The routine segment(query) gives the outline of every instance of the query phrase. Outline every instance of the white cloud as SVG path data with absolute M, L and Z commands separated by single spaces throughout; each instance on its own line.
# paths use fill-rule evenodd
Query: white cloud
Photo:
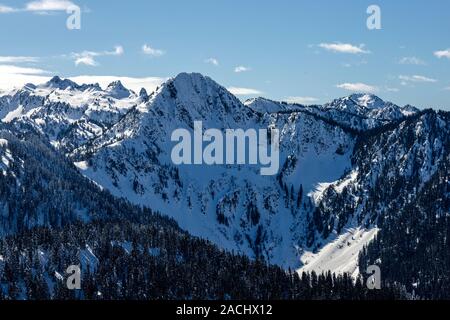
M 100 52 L 90 51 L 84 51 L 80 53 L 72 53 L 71 56 L 74 60 L 76 66 L 80 65 L 93 66 L 98 66 L 99 64 L 95 59 L 95 57 L 106 56 L 120 56 L 124 54 L 124 50 L 122 46 L 116 46 L 113 51 L 104 51 Z
M 255 89 L 238 87 L 230 87 L 226 89 L 234 95 L 261 95 L 263 92 L 260 91 Z
M 12 13 L 17 12 L 31 12 L 39 14 L 44 14 L 48 12 L 66 11 L 70 8 L 75 7 L 79 7 L 71 1 L 67 0 L 36 0 L 28 2 L 25 6 L 21 8 L 17 7 L 13 7 L 2 5 L 0 3 L 0 14 Z
M 295 103 L 307 105 L 309 104 L 313 104 L 318 101 L 318 99 L 313 97 L 307 97 L 291 96 L 293 97 L 288 97 L 285 99 L 283 100 L 289 103 Z
M 234 70 L 235 74 L 236 73 L 246 72 L 251 70 L 251 68 L 243 66 L 237 66 Z
M 439 80 L 434 79 L 419 75 L 415 75 L 411 76 L 400 75 L 399 78 L 402 82 L 403 86 L 406 82 L 419 82 L 434 83 L 438 81 Z
M 357 54 L 366 53 L 370 53 L 370 51 L 366 50 L 363 49 L 365 45 L 356 46 L 351 44 L 337 43 L 322 43 L 318 46 L 328 51 L 336 52 L 341 53 Z
M 358 92 L 371 93 L 377 92 L 379 89 L 375 86 L 370 85 L 362 83 L 345 83 L 335 86 L 338 88 L 354 92 Z
M 159 57 L 164 55 L 165 53 L 165 51 L 158 49 L 153 48 L 150 46 L 146 44 L 145 43 L 142 47 L 142 52 L 147 55 L 149 55 L 155 57 Z
M 211 64 L 217 66 L 219 65 L 219 61 L 215 58 L 209 58 L 205 60 L 205 63 Z
M 22 86 L 27 83 L 31 82 L 36 83 L 41 83 L 46 81 L 50 78 L 44 75 L 49 73 L 48 71 L 36 68 L 19 67 L 12 65 L 0 65 L 0 72 L 3 76 L 0 79 L 0 89 L 4 89 L 7 90 Z
M 448 50 L 443 50 L 434 52 L 434 55 L 439 58 L 446 58 L 450 59 L 450 49 L 446 49 Z
M 386 89 L 387 92 L 398 92 L 401 90 L 397 88 L 392 88 L 388 87 Z
M 445 88 L 443 89 L 449 91 L 450 91 L 450 86 L 449 86 Z
M 40 69 L 36 68 L 20 67 L 12 65 L 0 65 L 0 74 L 5 75 L 12 75 L 16 74 L 27 75 L 32 75 L 45 74 L 50 72 Z
M 113 51 L 97 51 L 99 52 L 93 51 L 84 51 L 80 53 L 73 53 L 79 55 L 96 57 L 99 56 L 120 56 L 124 54 L 124 50 L 122 46 L 116 46 Z
M 368 61 L 364 59 L 362 59 L 362 60 L 354 62 L 348 63 L 350 62 L 343 63 L 342 66 L 346 68 L 354 67 L 358 67 L 363 65 L 367 65 L 368 63 Z
M 401 64 L 419 65 L 426 65 L 426 63 L 422 60 L 416 57 L 402 57 L 399 62 Z
M 39 12 L 52 11 L 65 11 L 69 8 L 75 6 L 73 2 L 65 0 L 40 0 L 38 1 L 34 1 L 27 3 L 26 8 L 25 6 L 25 11 Z
M 48 77 L 37 75 L 14 74 L 8 74 L 8 76 L 6 77 L 0 77 L 0 89 L 3 90 L 11 90 L 11 89 L 23 87 L 25 84 L 30 83 L 34 83 L 38 84 L 43 83 L 49 80 L 52 77 Z
M 21 63 L 38 62 L 39 60 L 39 58 L 35 57 L 17 56 L 0 56 L 0 63 Z
M 80 65 L 93 66 L 97 66 L 98 64 L 92 56 L 82 56 L 80 57 L 75 59 L 75 64 L 76 66 Z
M 18 10 L 16 9 L 8 6 L 2 5 L 0 5 L 0 14 L 3 13 L 10 13 L 15 12 Z
M 115 55 L 120 56 L 124 54 L 124 48 L 121 46 L 117 46 L 116 45 L 115 50 L 112 54 L 113 55 Z

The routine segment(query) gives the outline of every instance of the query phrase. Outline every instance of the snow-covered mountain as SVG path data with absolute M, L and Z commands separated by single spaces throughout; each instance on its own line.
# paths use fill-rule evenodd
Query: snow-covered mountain
M 67 158 L 56 150 L 29 126 L 20 123 L 16 127 L 6 124 L 0 124 L 0 237 L 37 227 L 44 227 L 58 228 L 78 221 L 89 222 L 94 219 L 115 218 L 122 218 L 125 214 L 131 218 L 136 209 L 123 201 L 118 200 L 81 175 L 74 165 L 69 162 Z
M 91 139 L 100 135 L 118 121 L 130 109 L 143 101 L 141 97 L 123 87 L 120 82 L 111 83 L 105 91 L 97 84 L 79 85 L 69 80 L 64 80 L 56 76 L 46 83 L 41 85 L 29 84 L 20 89 L 12 91 L 0 98 L 0 116 L 3 123 L 9 123 L 15 120 L 21 122 L 27 122 L 48 138 L 58 148 L 69 151 L 87 142 Z
M 401 107 L 372 95 L 357 94 L 335 100 L 322 106 L 306 106 L 273 101 L 260 98 L 243 103 L 224 88 L 209 78 L 201 75 L 183 73 L 168 81 L 150 95 L 143 89 L 138 95 L 115 81 L 104 90 L 97 85 L 80 85 L 56 77 L 44 85 L 29 85 L 0 97 L 0 114 L 2 121 L 23 130 L 27 127 L 35 129 L 72 161 L 84 175 L 116 196 L 125 198 L 135 204 L 151 207 L 173 218 L 191 234 L 209 239 L 221 247 L 255 257 L 260 257 L 284 267 L 302 267 L 310 270 L 357 271 L 358 253 L 376 235 L 378 222 L 392 207 L 401 207 L 414 200 L 414 194 L 434 173 L 433 168 L 443 159 L 445 151 L 439 148 L 449 127 L 448 119 L 431 111 L 423 113 L 411 106 Z M 258 167 L 249 165 L 175 166 L 170 157 L 173 146 L 171 135 L 174 130 L 182 128 L 192 132 L 194 121 L 202 121 L 204 129 L 261 129 L 276 128 L 280 130 L 280 170 L 277 176 L 260 176 Z M 425 167 L 417 167 L 422 160 Z
M 262 98 L 250 99 L 244 103 L 253 110 L 262 113 L 290 113 L 296 111 L 307 111 L 358 131 L 362 131 L 378 127 L 414 114 L 419 111 L 417 108 L 409 105 L 402 107 L 396 105 L 390 102 L 386 102 L 374 95 L 370 94 L 354 94 L 349 96 L 333 100 L 333 101 L 324 105 L 304 105 L 281 102 L 274 101 Z
M 433 182 L 436 176 L 442 175 L 443 165 L 448 164 L 450 140 L 449 114 L 427 110 L 406 119 L 397 125 L 390 125 L 377 129 L 368 131 L 358 137 L 352 156 L 352 170 L 336 182 L 323 185 L 310 195 L 315 204 L 315 209 L 308 233 L 308 245 L 314 247 L 314 251 L 322 251 L 326 254 L 306 255 L 303 260 L 307 264 L 303 269 L 307 271 L 314 269 L 323 271 L 332 266 L 334 270 L 357 272 L 356 266 L 349 265 L 349 261 L 357 259 L 360 251 L 365 244 L 376 236 L 382 223 L 394 218 L 401 212 L 419 202 L 424 187 L 432 182 L 434 188 L 440 187 Z M 449 215 L 448 209 L 443 205 L 428 213 L 436 216 Z

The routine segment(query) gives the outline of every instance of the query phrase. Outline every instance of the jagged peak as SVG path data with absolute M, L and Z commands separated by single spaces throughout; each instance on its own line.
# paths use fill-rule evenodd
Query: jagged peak
M 122 83 L 120 80 L 117 80 L 112 82 L 107 86 L 106 91 L 109 92 L 112 97 L 119 99 L 127 98 L 131 95 L 131 91 L 126 88 Z
M 68 88 L 72 88 L 75 89 L 80 88 L 78 84 L 68 79 L 62 79 L 62 78 L 58 76 L 54 76 L 54 77 L 49 80 L 49 81 L 39 87 L 50 88 L 59 89 L 64 90 Z
M 403 111 L 406 112 L 416 113 L 419 112 L 419 109 L 416 107 L 412 105 L 408 104 L 403 107 L 402 108 Z
M 330 109 L 336 109 L 346 110 L 351 112 L 377 109 L 383 109 L 388 106 L 395 106 L 394 104 L 385 101 L 377 96 L 373 94 L 367 93 L 357 93 L 336 99 L 331 102 L 324 105 L 325 108 Z
M 99 83 L 95 83 L 93 84 L 84 84 L 80 86 L 80 89 L 83 91 L 90 89 L 92 89 L 98 91 L 102 91 L 102 89 Z
M 190 73 L 186 72 L 181 72 L 183 73 L 180 73 L 172 79 L 175 82 L 197 81 L 200 81 L 208 79 L 214 82 L 211 78 L 208 77 L 203 75 L 204 74 L 194 72 Z
M 63 81 L 57 74 L 56 76 L 52 77 L 47 83 L 59 83 Z
M 208 96 L 214 96 L 218 94 L 228 95 L 230 99 L 237 103 L 242 104 L 235 96 L 230 93 L 222 86 L 210 78 L 199 73 L 180 73 L 175 77 L 170 79 L 165 83 L 163 85 L 159 91 L 163 96 L 169 96 L 172 98 L 192 100 L 196 95 L 198 100 L 200 97 L 204 98 Z
M 116 80 L 112 82 L 108 85 L 107 89 L 108 88 L 125 88 L 120 80 Z
M 226 123 L 232 126 L 239 122 L 242 123 L 254 116 L 254 112 L 249 108 L 243 105 L 243 103 L 225 88 L 210 78 L 199 73 L 180 73 L 175 77 L 168 80 L 148 98 L 147 103 L 140 105 L 138 110 L 145 114 L 151 110 L 152 113 L 167 114 L 172 120 L 174 116 L 181 121 L 186 122 L 187 118 L 200 120 L 212 118 L 219 123 Z
M 258 98 L 247 99 L 244 103 L 247 107 L 254 111 L 261 113 L 273 113 L 287 110 L 288 108 L 288 104 L 286 103 L 272 100 L 262 97 L 256 97 Z
M 244 101 L 244 105 L 250 105 L 254 103 L 260 102 L 277 103 L 282 103 L 277 101 L 276 101 L 263 97 L 256 97 L 254 98 L 250 98 Z
M 200 73 L 188 73 L 184 72 L 179 74 L 175 77 L 169 80 L 168 83 L 172 83 L 176 86 L 181 88 L 184 87 L 188 88 L 191 87 L 196 87 L 205 86 L 216 89 L 220 88 L 226 89 L 211 78 Z
M 359 94 L 354 94 L 349 97 L 358 104 L 358 105 L 372 109 L 381 108 L 385 106 L 386 102 L 377 96 L 373 94 L 365 93 L 357 93 Z
M 145 98 L 145 100 L 148 96 L 147 90 L 145 88 L 141 88 L 140 93 L 139 91 L 139 95 L 141 98 Z
M 29 89 L 33 90 L 37 88 L 37 86 L 32 83 L 26 83 L 23 88 L 25 89 Z
M 75 82 L 71 80 L 66 78 L 64 79 L 58 76 L 55 76 L 47 82 L 43 84 L 37 86 L 31 83 L 27 84 L 23 87 L 26 90 L 33 90 L 37 88 L 57 89 L 61 90 L 65 90 L 69 89 L 83 91 L 91 89 L 101 91 L 102 89 L 98 83 L 92 84 L 84 84 L 80 85 Z

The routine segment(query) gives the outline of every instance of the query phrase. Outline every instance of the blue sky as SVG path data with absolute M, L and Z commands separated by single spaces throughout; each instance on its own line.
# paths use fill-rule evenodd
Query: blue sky
M 308 1 L 280 0 L 276 1 L 236 0 L 137 0 L 131 1 L 73 0 L 81 9 L 81 30 L 70 30 L 65 26 L 68 15 L 64 10 L 71 2 L 63 0 L 22 1 L 0 0 L 0 37 L 3 41 L 0 48 L 0 87 L 19 85 L 26 80 L 38 81 L 54 74 L 69 77 L 85 76 L 79 80 L 106 82 L 115 77 L 123 77 L 132 86 L 144 85 L 149 88 L 160 82 L 181 72 L 199 72 L 209 76 L 243 98 L 262 96 L 277 100 L 286 100 L 313 103 L 322 103 L 355 91 L 370 91 L 385 99 L 403 105 L 408 103 L 423 107 L 432 107 L 450 110 L 450 2 L 445 0 L 386 1 L 382 0 Z M 381 10 L 382 30 L 369 30 L 366 25 L 368 5 L 377 4 Z

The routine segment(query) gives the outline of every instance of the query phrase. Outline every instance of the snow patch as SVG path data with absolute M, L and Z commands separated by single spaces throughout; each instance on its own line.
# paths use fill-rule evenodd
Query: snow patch
M 85 249 L 81 250 L 80 253 L 81 269 L 84 270 L 88 270 L 89 267 L 90 272 L 91 272 L 95 271 L 99 263 L 98 259 L 95 255 L 92 249 L 89 245 L 86 245 Z
M 359 275 L 358 257 L 361 250 L 373 240 L 379 231 L 378 228 L 367 229 L 361 228 L 351 228 L 339 236 L 333 241 L 329 243 L 317 253 L 307 252 L 302 255 L 301 260 L 303 267 L 298 270 L 299 273 L 306 272 L 310 272 L 314 271 L 318 274 L 324 273 L 330 271 L 337 274 L 348 273 L 355 277 Z
M 83 171 L 88 169 L 89 167 L 89 166 L 87 161 L 82 161 L 80 162 L 75 162 L 74 165 L 79 169 Z
M 370 106 L 373 102 L 373 99 L 371 95 L 367 95 L 367 94 L 358 98 L 358 101 L 359 105 L 366 107 Z
M 308 197 L 312 198 L 315 204 L 317 204 L 322 200 L 323 196 L 323 193 L 334 183 L 319 183 L 317 184 L 316 184 L 313 190 L 309 194 L 308 192 Z
M 18 108 L 8 113 L 2 120 L 2 122 L 6 123 L 10 123 L 11 122 L 15 119 L 19 117 L 23 114 L 24 109 L 23 106 L 19 106 Z

